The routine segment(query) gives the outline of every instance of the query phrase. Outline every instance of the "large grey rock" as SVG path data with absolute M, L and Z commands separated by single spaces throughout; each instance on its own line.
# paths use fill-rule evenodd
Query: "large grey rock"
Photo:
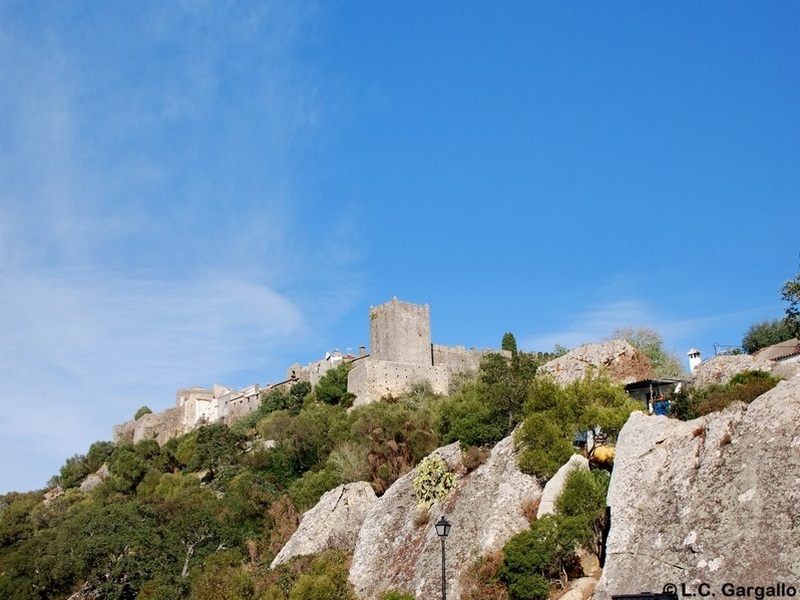
M 578 454 L 573 454 L 570 458 L 568 462 L 564 464 L 546 484 L 543 490 L 537 514 L 537 519 L 545 515 L 555 513 L 555 501 L 562 492 L 567 475 L 574 469 L 580 469 L 589 470 L 589 464 L 587 458 Z
M 750 355 L 719 355 L 711 358 L 699 364 L 693 372 L 695 387 L 702 388 L 714 384 L 725 384 L 736 374 L 749 370 L 753 371 L 758 370 L 772 372 L 777 364 L 769 360 Z
M 109 467 L 104 463 L 96 472 L 89 475 L 84 479 L 80 485 L 80 492 L 87 493 L 91 491 L 101 484 L 109 475 Z
M 588 373 L 601 371 L 613 380 L 623 384 L 653 378 L 653 365 L 647 356 L 628 342 L 624 340 L 615 339 L 599 344 L 586 344 L 570 351 L 566 354 L 548 362 L 539 368 L 540 373 L 549 373 L 559 384 L 564 385 L 584 378 Z
M 443 513 L 453 526 L 450 535 L 446 540 L 448 597 L 460 598 L 460 577 L 472 561 L 489 551 L 500 549 L 510 536 L 530 527 L 522 507 L 533 502 L 542 494 L 537 480 L 518 471 L 512 438 L 508 437 L 495 446 L 486 462 L 473 472 L 464 474 L 458 443 L 436 450 L 456 474 L 457 485 L 439 505 L 435 505 L 426 515 L 418 509 L 411 483 L 417 472 L 411 472 L 394 483 L 372 507 L 359 535 L 350 572 L 350 579 L 362 600 L 376 600 L 389 588 L 415 594 L 416 598 L 437 598 L 441 589 L 441 546 L 433 525 Z
M 682 422 L 635 412 L 621 431 L 608 497 L 611 513 L 611 526 L 606 548 L 607 560 L 594 599 L 607 600 L 612 594 L 635 593 L 645 590 L 660 591 L 666 583 L 686 584 L 688 591 L 696 591 L 698 583 L 706 583 L 717 597 L 723 596 L 722 584 L 729 582 L 744 586 L 770 585 L 779 582 L 798 584 L 800 578 L 800 378 L 782 382 L 747 406 L 741 403 L 694 421 Z
M 365 482 L 358 482 L 341 485 L 325 493 L 317 504 L 304 514 L 297 530 L 279 552 L 270 565 L 271 569 L 296 556 L 312 554 L 331 549 L 353 550 L 359 531 L 370 508 L 376 500 L 376 496 L 370 484 Z

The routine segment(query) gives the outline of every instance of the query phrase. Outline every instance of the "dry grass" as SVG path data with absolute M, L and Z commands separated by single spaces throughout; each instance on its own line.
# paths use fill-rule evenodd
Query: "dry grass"
M 522 510 L 523 514 L 527 520 L 532 522 L 536 519 L 541 500 L 541 496 L 536 498 L 523 501 L 522 506 Z
M 461 600 L 508 600 L 508 593 L 505 586 L 499 579 L 499 571 L 503 561 L 502 551 L 496 551 L 484 555 L 472 564 L 461 576 L 462 593 Z

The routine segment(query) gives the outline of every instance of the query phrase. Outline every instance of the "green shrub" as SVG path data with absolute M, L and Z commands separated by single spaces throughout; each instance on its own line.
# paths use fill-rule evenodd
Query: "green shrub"
M 370 476 L 369 459 L 369 448 L 368 446 L 347 440 L 337 445 L 329 457 L 327 463 L 328 467 L 335 472 L 341 483 L 347 483 L 368 480 Z
M 277 388 L 269 391 L 262 394 L 262 403 L 258 412 L 262 416 L 277 410 L 286 410 L 291 414 L 295 415 L 299 413 L 303 406 L 304 401 L 311 392 L 312 388 L 310 382 L 298 382 L 291 386 L 287 393 Z
M 553 415 L 553 411 L 547 411 L 534 413 L 526 419 L 517 431 L 515 437 L 515 442 L 520 448 L 518 459 L 519 468 L 524 472 L 534 476 L 543 481 L 549 480 L 574 452 L 571 443 L 568 439 L 561 424 Z
M 414 600 L 415 598 L 414 594 L 409 593 L 405 593 L 395 590 L 388 590 L 381 596 L 380 600 Z
M 734 375 L 728 383 L 711 385 L 705 388 L 683 390 L 672 399 L 670 406 L 670 416 L 677 419 L 688 420 L 719 411 L 736 402 L 743 402 L 748 404 L 756 398 L 774 387 L 780 381 L 769 373 L 762 371 L 746 371 Z
M 143 416 L 147 414 L 152 414 L 152 410 L 149 407 L 145 406 L 141 406 L 136 412 L 134 416 L 134 420 L 137 420 Z
M 226 467 L 236 464 L 242 451 L 242 438 L 224 423 L 214 423 L 199 428 L 196 432 L 194 454 L 192 461 L 188 464 L 188 468 L 193 471 L 206 470 L 216 472 Z
M 587 540 L 586 545 L 587 549 L 594 552 L 596 556 L 601 557 L 603 544 L 603 534 L 606 524 L 606 499 L 610 477 L 609 473 L 603 470 L 572 469 L 567 475 L 562 492 L 556 500 L 555 507 L 557 514 L 576 519 L 575 523 L 586 528 L 585 536 Z
M 547 515 L 531 523 L 531 528 L 510 538 L 503 549 L 504 560 L 500 568 L 500 578 L 507 586 L 510 600 L 545 600 L 550 592 L 550 582 L 559 580 L 572 569 L 576 561 L 575 548 L 585 542 L 585 532 L 580 527 L 576 527 L 573 519 L 556 515 Z
M 745 352 L 749 354 L 753 354 L 761 349 L 790 339 L 794 336 L 792 330 L 785 320 L 781 319 L 772 319 L 753 324 L 749 327 L 742 340 L 742 346 Z
M 332 406 L 324 404 L 313 404 L 294 416 L 284 410 L 273 412 L 262 420 L 257 427 L 262 438 L 275 440 L 278 444 L 277 449 L 283 456 L 287 462 L 289 474 L 294 478 L 324 462 L 339 443 L 348 438 L 349 432 L 348 416 L 345 408 L 341 406 Z
M 310 471 L 306 473 L 299 479 L 293 482 L 290 486 L 288 491 L 293 503 L 301 513 L 313 507 L 319 500 L 324 493 L 336 487 L 340 482 L 335 472 L 325 469 L 317 471 Z
M 397 479 L 408 472 L 421 460 L 440 445 L 440 439 L 431 428 L 434 407 L 427 403 L 416 406 L 414 401 L 401 400 L 393 402 L 380 401 L 354 409 L 350 415 L 350 428 L 348 440 L 366 449 L 370 481 L 378 494 L 382 493 Z
M 242 567 L 242 556 L 236 551 L 227 550 L 212 554 L 204 562 L 201 569 L 192 574 L 191 589 L 189 600 L 205 600 L 213 598 L 215 600 L 249 600 L 255 598 L 255 589 L 254 582 L 251 577 Z
M 495 405 L 490 402 L 481 394 L 481 386 L 476 383 L 464 385 L 455 395 L 443 400 L 440 406 L 437 426 L 442 435 L 442 441 L 446 444 L 459 441 L 463 450 L 471 446 L 492 445 L 506 436 L 508 427 L 508 416 Z
M 343 362 L 335 368 L 329 369 L 323 376 L 315 387 L 313 392 L 316 400 L 323 403 L 333 405 L 341 405 L 347 407 L 351 406 L 355 396 L 347 391 L 347 382 L 348 374 L 352 367 L 350 363 Z
M 297 557 L 271 571 L 269 577 L 272 581 L 261 595 L 261 599 L 280 600 L 350 600 L 357 600 L 352 587 L 348 580 L 348 569 L 349 557 L 340 551 L 327 551 L 314 555 Z

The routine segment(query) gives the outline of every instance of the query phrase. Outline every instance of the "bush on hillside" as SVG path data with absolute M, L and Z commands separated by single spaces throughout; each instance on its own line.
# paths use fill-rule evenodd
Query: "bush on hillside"
M 581 568 L 576 553 L 577 548 L 586 548 L 601 557 L 606 515 L 605 502 L 610 475 L 604 471 L 590 471 L 582 469 L 573 469 L 567 476 L 562 493 L 556 500 L 556 515 L 547 515 L 533 522 L 530 529 L 510 538 L 503 549 L 503 561 L 499 570 L 501 580 L 506 582 L 510 600 L 546 599 L 555 583 L 565 584 L 568 578 L 581 575 Z
M 319 402 L 332 405 L 341 405 L 347 407 L 351 406 L 355 396 L 347 391 L 347 382 L 348 374 L 352 367 L 350 363 L 343 362 L 335 368 L 329 369 L 323 376 L 313 390 L 314 398 Z
M 366 450 L 366 456 L 369 479 L 378 495 L 382 493 L 397 479 L 411 470 L 416 464 L 440 445 L 441 440 L 431 428 L 430 424 L 434 419 L 435 402 L 417 405 L 414 400 L 408 401 L 401 399 L 394 402 L 379 401 L 357 408 L 350 413 L 350 430 L 348 440 L 358 448 L 357 453 Z
M 357 600 L 353 588 L 348 579 L 350 556 L 338 550 L 332 550 L 317 554 L 297 557 L 267 573 L 261 584 L 263 590 L 259 598 L 270 600 Z
M 602 558 L 603 534 L 605 530 L 607 517 L 606 512 L 606 499 L 610 477 L 609 472 L 602 470 L 573 469 L 566 477 L 562 492 L 556 500 L 555 507 L 556 513 L 574 519 L 585 528 L 585 547 L 594 553 L 598 558 Z
M 520 421 L 529 386 L 533 380 L 541 359 L 540 355 L 517 352 L 511 358 L 498 354 L 489 354 L 482 359 L 477 379 L 463 383 L 450 397 L 442 400 L 438 406 L 437 415 L 437 428 L 445 444 L 460 441 L 463 450 L 471 446 L 491 446 L 508 435 Z
M 141 406 L 136 412 L 134 416 L 134 420 L 137 420 L 143 416 L 147 414 L 152 414 L 152 410 L 149 407 L 145 406 Z
M 520 450 L 518 462 L 523 471 L 545 481 L 554 475 L 558 468 L 565 463 L 573 452 L 572 442 L 577 433 L 599 426 L 614 440 L 632 411 L 640 407 L 621 387 L 602 375 L 595 374 L 562 387 L 549 377 L 537 377 L 529 387 L 524 409 L 525 419 L 516 434 L 515 440 Z
M 779 380 L 771 374 L 764 371 L 747 371 L 734 375 L 727 384 L 716 384 L 700 389 L 691 388 L 683 390 L 675 396 L 671 402 L 669 416 L 683 420 L 689 420 L 721 410 L 736 402 L 743 402 L 748 404 L 764 393 L 776 386 Z
M 530 529 L 512 536 L 503 548 L 504 561 L 500 569 L 500 578 L 507 586 L 510 600 L 545 600 L 550 594 L 552 582 L 565 580 L 568 575 L 575 572 L 577 560 L 575 553 L 576 548 L 586 543 L 587 533 L 578 519 L 556 515 L 546 515 L 532 523 Z

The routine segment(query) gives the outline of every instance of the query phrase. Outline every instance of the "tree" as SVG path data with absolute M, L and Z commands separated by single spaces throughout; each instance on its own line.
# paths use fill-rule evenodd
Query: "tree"
M 680 360 L 675 353 L 665 350 L 663 346 L 663 341 L 659 333 L 649 328 L 637 328 L 625 327 L 613 331 L 609 339 L 624 339 L 646 354 L 651 361 L 656 377 L 678 377 L 685 372 Z
M 317 401 L 328 404 L 337 405 L 350 406 L 355 396 L 347 391 L 347 384 L 348 374 L 352 367 L 349 363 L 343 362 L 335 368 L 329 369 L 314 388 L 314 395 Z
M 746 353 L 752 354 L 763 348 L 785 341 L 795 336 L 789 324 L 786 320 L 772 319 L 753 324 L 749 327 L 742 340 L 742 347 Z
M 610 477 L 609 473 L 603 470 L 591 471 L 577 468 L 570 471 L 566 478 L 562 492 L 556 500 L 555 506 L 557 514 L 578 519 L 591 534 L 586 536 L 586 546 L 603 562 L 603 535 L 606 525 L 606 499 Z
M 66 489 L 77 487 L 90 472 L 87 464 L 87 460 L 85 456 L 80 454 L 76 454 L 68 459 L 60 469 L 58 481 L 61 486 Z
M 515 337 L 512 332 L 507 332 L 502 336 L 501 347 L 502 350 L 511 352 L 514 356 L 517 352 L 517 345 Z
M 800 337 L 800 273 L 798 273 L 793 280 L 787 280 L 781 289 L 781 294 L 782 300 L 790 304 L 785 310 L 786 313 L 785 322 L 789 330 L 793 337 Z
M 550 377 L 537 377 L 528 388 L 528 396 L 523 409 L 525 418 L 522 424 L 515 432 L 515 440 L 519 448 L 518 463 L 522 471 L 544 480 L 549 480 L 573 453 L 572 441 L 579 432 L 599 426 L 614 440 L 631 413 L 641 407 L 620 386 L 602 375 L 593 375 L 561 387 Z
M 545 600 L 550 594 L 550 582 L 563 581 L 575 559 L 575 549 L 589 541 L 590 534 L 578 518 L 557 514 L 544 516 L 532 522 L 530 529 L 512 536 L 503 548 L 504 559 L 500 571 L 500 578 L 507 584 L 510 600 Z

